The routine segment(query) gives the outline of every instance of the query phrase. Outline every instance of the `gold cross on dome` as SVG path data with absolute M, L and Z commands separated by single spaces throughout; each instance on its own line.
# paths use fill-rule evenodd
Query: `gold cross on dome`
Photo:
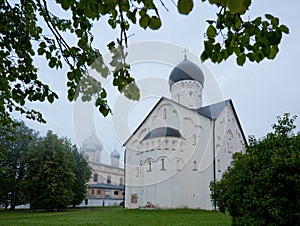
M 184 53 L 184 58 L 187 59 L 187 52 L 190 50 L 185 47 L 183 51 L 181 52 Z

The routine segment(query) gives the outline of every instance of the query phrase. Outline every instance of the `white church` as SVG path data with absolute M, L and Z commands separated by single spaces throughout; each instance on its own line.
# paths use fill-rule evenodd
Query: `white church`
M 245 151 L 246 139 L 233 104 L 232 100 L 226 100 L 206 106 L 202 106 L 202 98 L 205 81 L 205 76 L 200 67 L 186 58 L 171 71 L 169 78 L 169 84 L 172 100 L 162 97 L 157 103 L 139 126 L 124 144 L 126 146 L 125 157 L 125 208 L 181 208 L 204 209 L 209 210 L 215 208 L 211 202 L 209 185 L 211 181 L 219 180 L 231 162 L 233 153 Z

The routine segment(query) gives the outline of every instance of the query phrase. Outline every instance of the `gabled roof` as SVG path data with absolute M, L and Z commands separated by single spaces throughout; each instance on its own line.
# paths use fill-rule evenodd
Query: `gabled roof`
M 197 112 L 199 114 L 212 120 L 216 120 L 228 105 L 231 105 L 234 114 L 237 120 L 238 125 L 240 128 L 243 138 L 247 144 L 247 140 L 239 120 L 233 104 L 232 100 L 230 99 L 209 105 L 200 108 L 195 110 L 196 109 L 191 109 L 165 97 L 161 97 L 160 99 L 151 110 L 149 113 L 127 140 L 124 142 L 123 146 L 127 145 L 126 144 L 130 139 L 139 129 L 144 123 L 151 114 L 162 101 L 165 100 L 173 103 L 189 110 Z
M 247 140 L 242 128 L 241 124 L 238 117 L 233 103 L 231 99 L 226 99 L 228 100 L 223 101 L 200 108 L 196 110 L 198 113 L 209 118 L 213 120 L 216 120 L 228 105 L 230 105 L 237 120 L 237 122 L 243 137 L 247 145 Z
M 231 100 L 226 100 L 224 101 L 223 101 L 213 104 L 203 107 L 200 108 L 196 110 L 198 113 L 212 119 L 217 119 L 219 116 L 228 105 L 230 104 Z

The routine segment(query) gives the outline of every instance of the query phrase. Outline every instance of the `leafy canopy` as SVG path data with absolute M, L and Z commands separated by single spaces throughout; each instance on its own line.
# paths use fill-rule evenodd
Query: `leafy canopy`
M 3 148 L 5 148 L 4 157 L 3 159 L 0 159 L 0 199 L 0 203 L 6 208 L 10 207 L 10 210 L 14 210 L 17 205 L 26 204 L 28 201 L 25 186 L 26 169 L 25 164 L 26 164 L 25 157 L 29 151 L 29 145 L 37 138 L 37 134 L 33 130 L 29 128 L 22 122 L 18 122 L 18 125 L 13 132 L 8 132 L 3 126 L 0 130 L 0 143 Z M 7 135 L 11 135 L 8 139 Z
M 300 136 L 293 134 L 295 116 L 291 118 L 289 114 L 285 114 L 282 118 L 278 116 L 278 123 L 273 125 L 274 132 L 270 133 L 264 138 L 260 140 L 250 137 L 250 143 L 246 150 L 245 154 L 238 153 L 234 155 L 234 160 L 232 165 L 223 176 L 221 180 L 211 184 L 212 200 L 219 208 L 222 212 L 228 211 L 232 217 L 233 225 L 300 225 L 300 164 Z
M 59 97 L 48 85 L 39 80 L 37 68 L 33 59 L 37 55 L 44 57 L 47 61 L 49 67 L 58 70 L 65 65 L 68 69 L 67 75 L 68 99 L 73 102 L 80 94 L 83 101 L 94 101 L 95 105 L 104 116 L 112 112 L 107 103 L 107 94 L 99 81 L 88 75 L 87 68 L 91 67 L 100 73 L 105 79 L 111 72 L 113 76 L 113 85 L 129 99 L 139 100 L 139 91 L 130 72 L 130 67 L 126 62 L 126 48 L 128 39 L 127 32 L 132 25 L 137 25 L 144 29 L 158 30 L 162 25 L 163 20 L 159 15 L 159 10 L 168 10 L 165 4 L 168 1 L 135 0 L 56 0 L 56 7 L 65 11 L 64 17 L 50 9 L 46 0 L 2 0 L 0 4 L 0 94 L 0 125 L 12 124 L 11 112 L 16 111 L 31 119 L 41 122 L 46 122 L 40 112 L 32 108 L 28 108 L 26 102 L 52 102 Z M 216 20 L 209 20 L 204 43 L 205 48 L 200 59 L 219 63 L 235 53 L 237 65 L 243 65 L 247 58 L 251 61 L 259 62 L 265 59 L 274 59 L 279 50 L 282 34 L 290 32 L 285 25 L 280 25 L 279 19 L 269 14 L 250 20 L 245 16 L 251 4 L 251 0 L 201 0 L 219 8 Z M 99 50 L 93 47 L 93 37 L 92 28 L 94 21 L 105 20 L 112 29 L 119 29 L 120 35 L 116 40 L 107 44 L 108 50 L 112 53 L 111 70 L 104 64 L 102 56 Z M 176 6 L 179 13 L 187 15 L 194 9 L 195 0 L 178 0 Z M 73 44 L 65 40 L 66 36 L 71 37 Z
M 29 198 L 30 208 L 35 209 L 60 210 L 64 209 L 71 204 L 74 206 L 82 202 L 86 193 L 86 184 L 91 175 L 90 168 L 84 156 L 79 152 L 75 146 L 72 146 L 69 140 L 65 138 L 61 138 L 49 131 L 46 136 L 41 138 L 35 142 L 31 144 L 29 153 L 27 154 L 26 167 L 26 180 L 27 190 Z

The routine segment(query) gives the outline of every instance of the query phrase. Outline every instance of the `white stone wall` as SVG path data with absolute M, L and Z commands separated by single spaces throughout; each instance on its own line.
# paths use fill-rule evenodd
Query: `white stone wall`
M 165 99 L 163 99 L 157 107 L 152 112 L 141 126 L 126 144 L 126 171 L 125 208 L 132 208 L 144 207 L 150 204 L 158 208 L 189 208 L 214 209 L 210 199 L 210 194 L 209 183 L 214 180 L 214 176 L 219 180 L 232 160 L 232 153 L 244 151 L 244 138 L 240 127 L 231 105 L 228 105 L 223 112 L 215 122 L 212 120 L 186 108 Z M 151 130 L 161 126 L 177 128 L 183 136 L 182 138 L 172 137 L 157 137 L 143 140 L 146 134 Z M 215 150 L 215 170 L 214 172 L 213 155 Z M 162 168 L 162 159 L 164 159 L 164 168 Z
M 202 93 L 203 87 L 201 83 L 197 81 L 191 80 L 184 80 L 182 81 L 176 82 L 176 83 L 172 85 L 171 90 L 172 100 L 180 104 L 189 108 L 196 109 L 202 107 Z
M 216 143 L 216 172 L 217 180 L 221 179 L 222 175 L 226 170 L 231 163 L 232 159 L 232 155 L 236 152 L 245 152 L 245 143 L 243 135 L 240 127 L 238 123 L 238 119 L 235 116 L 232 108 L 229 104 L 226 108 L 216 121 L 216 137 L 215 135 Z
M 174 103 L 170 102 L 162 101 L 162 103 L 153 111 L 144 124 L 126 145 L 126 178 L 125 201 L 125 207 L 130 208 L 137 208 L 152 203 L 155 207 L 164 208 L 193 208 L 212 209 L 209 196 L 209 182 L 212 178 L 213 173 L 212 156 L 212 125 L 209 119 Z M 162 120 L 159 126 L 170 126 L 168 120 L 178 123 L 176 129 L 178 129 L 184 138 L 176 138 L 172 137 L 162 138 L 153 138 L 142 141 L 146 133 L 150 130 L 155 128 L 155 126 L 146 126 L 158 118 Z M 166 117 L 159 115 L 162 109 L 167 109 L 166 113 Z M 162 159 L 164 159 L 164 170 L 162 167 Z M 134 203 L 137 196 L 137 203 Z M 149 164 L 151 162 L 151 171 Z

